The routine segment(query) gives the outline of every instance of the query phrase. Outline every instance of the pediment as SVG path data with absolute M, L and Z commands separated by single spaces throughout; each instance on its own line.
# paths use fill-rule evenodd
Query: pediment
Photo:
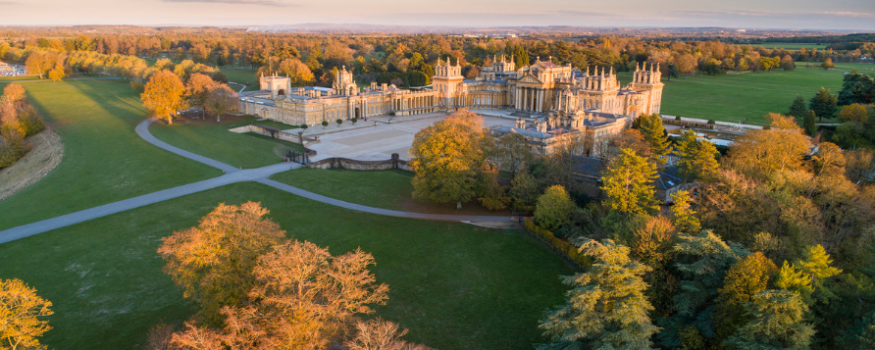
M 531 74 L 527 74 L 519 80 L 518 79 L 518 83 L 531 84 L 542 84 L 542 82 L 533 75 Z

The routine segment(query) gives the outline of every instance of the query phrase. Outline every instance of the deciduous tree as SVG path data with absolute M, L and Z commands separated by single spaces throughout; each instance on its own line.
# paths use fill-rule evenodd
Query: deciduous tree
M 396 323 L 379 319 L 363 321 L 361 320 L 356 322 L 356 336 L 345 343 L 346 347 L 350 350 L 428 350 L 428 348 L 422 345 L 409 343 L 401 339 L 405 335 L 408 333 L 408 329 L 400 329 Z
M 172 115 L 184 106 L 184 101 L 183 97 L 186 89 L 179 77 L 175 74 L 167 70 L 153 74 L 145 86 L 144 91 L 141 95 L 144 106 L 152 112 L 157 117 L 172 124 Z
M 538 226 L 553 232 L 569 222 L 574 211 L 575 207 L 564 187 L 560 185 L 555 185 L 548 188 L 543 195 L 538 198 L 537 206 L 535 212 L 535 219 Z
M 691 234 L 698 233 L 701 227 L 699 220 L 694 216 L 695 212 L 691 207 L 692 199 L 688 191 L 681 190 L 673 193 L 671 195 L 673 202 L 670 210 L 674 224 L 680 232 Z
M 848 122 L 848 121 L 852 122 L 865 123 L 868 119 L 868 115 L 865 107 L 860 104 L 855 103 L 843 107 L 839 112 L 839 117 L 844 121 Z
M 29 286 L 22 281 L 17 279 L 0 280 L 0 349 L 19 350 L 31 350 L 46 349 L 45 345 L 40 344 L 38 338 L 51 329 L 45 317 L 52 315 L 52 303 L 38 296 L 35 289 Z
M 3 90 L 3 96 L 6 96 L 7 102 L 12 103 L 25 99 L 25 89 L 20 85 L 16 83 L 9 83 Z
M 461 203 L 474 199 L 477 194 L 477 187 L 485 156 L 480 143 L 483 139 L 482 120 L 475 113 L 462 109 L 447 118 L 419 131 L 416 135 L 410 151 L 411 158 L 410 167 L 416 173 L 412 181 L 414 189 L 413 196 L 418 199 L 442 203 L 457 203 L 457 208 L 461 208 Z
M 221 115 L 228 113 L 234 112 L 238 109 L 237 98 L 237 94 L 231 88 L 224 84 L 214 86 L 214 87 L 208 91 L 204 107 L 209 113 L 216 116 L 217 122 L 221 122 Z
M 189 78 L 186 84 L 186 89 L 185 96 L 189 106 L 201 108 L 203 117 L 206 111 L 206 103 L 209 92 L 218 85 L 211 77 L 201 73 L 193 73 Z
M 285 232 L 275 223 L 265 216 L 270 212 L 258 203 L 248 202 L 238 206 L 221 204 L 201 219 L 197 227 L 175 232 L 171 236 L 164 238 L 158 252 L 167 262 L 163 270 L 172 277 L 175 283 L 184 288 L 184 296 L 198 302 L 202 308 L 201 313 L 214 325 L 221 319 L 220 311 L 223 306 L 235 306 L 246 300 L 246 295 L 253 287 L 255 283 L 253 273 L 258 257 L 285 238 Z
M 710 179 L 714 177 L 719 170 L 719 164 L 716 157 L 719 153 L 714 145 L 710 141 L 704 140 L 699 140 L 695 132 L 691 130 L 687 130 L 682 135 L 678 141 L 674 151 L 680 158 L 677 163 L 679 169 L 685 180 L 700 179 Z

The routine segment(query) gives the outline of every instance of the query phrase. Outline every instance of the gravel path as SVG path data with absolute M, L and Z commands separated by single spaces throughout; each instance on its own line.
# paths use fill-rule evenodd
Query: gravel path
M 281 163 L 260 168 L 241 170 L 227 164 L 186 151 L 159 140 L 149 133 L 148 127 L 154 121 L 150 119 L 142 122 L 136 127 L 137 134 L 154 145 L 183 157 L 223 170 L 226 174 L 218 177 L 172 188 L 52 218 L 0 231 L 0 244 L 87 221 L 183 196 L 239 182 L 254 181 L 312 200 L 348 209 L 372 214 L 408 218 L 445 221 L 466 222 L 486 222 L 511 221 L 511 217 L 501 216 L 474 216 L 429 214 L 398 211 L 371 207 L 342 201 L 317 194 L 289 185 L 268 179 L 273 174 L 300 168 L 300 163 Z

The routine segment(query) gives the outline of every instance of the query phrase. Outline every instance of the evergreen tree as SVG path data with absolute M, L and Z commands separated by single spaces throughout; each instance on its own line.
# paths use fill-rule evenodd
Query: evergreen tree
M 668 319 L 662 320 L 661 325 L 665 327 L 659 335 L 660 343 L 665 347 L 679 347 L 681 342 L 680 331 L 689 325 L 693 325 L 707 338 L 714 338 L 716 334 L 711 315 L 713 311 L 713 301 L 717 296 L 724 279 L 726 270 L 742 258 L 750 253 L 742 247 L 734 244 L 727 244 L 711 231 L 703 231 L 696 236 L 686 235 L 680 235 L 674 249 L 678 257 L 675 265 L 680 274 L 679 292 L 672 298 L 676 313 Z
M 673 203 L 670 210 L 671 210 L 673 222 L 678 231 L 690 234 L 700 231 L 700 221 L 694 216 L 696 212 L 692 210 L 690 202 L 692 201 L 688 191 L 675 191 L 671 196 Z
M 660 329 L 652 324 L 648 312 L 654 309 L 643 293 L 648 287 L 641 277 L 653 269 L 629 258 L 630 249 L 607 239 L 601 242 L 589 241 L 580 246 L 581 252 L 594 258 L 594 263 L 587 272 L 563 278 L 565 283 L 575 288 L 567 293 L 567 304 L 561 308 L 549 313 L 539 326 L 555 343 L 542 345 L 538 349 L 618 349 L 641 350 L 652 349 L 650 337 Z
M 809 110 L 807 106 L 803 97 L 799 95 L 797 95 L 789 109 L 787 115 L 792 116 L 796 118 L 801 118 L 807 115 Z
M 830 95 L 830 90 L 823 87 L 819 90 L 816 95 L 810 99 L 810 105 L 809 103 L 810 110 L 814 111 L 821 122 L 823 117 L 829 119 L 835 116 L 837 109 L 837 96 Z
M 709 179 L 716 175 L 719 169 L 719 163 L 716 157 L 719 153 L 712 142 L 704 140 L 701 141 L 697 139 L 696 133 L 691 130 L 687 130 L 682 135 L 675 148 L 675 152 L 680 158 L 677 164 L 681 173 L 685 180 L 694 179 Z
M 822 246 L 819 244 L 810 248 L 806 253 L 803 259 L 797 261 L 794 265 L 800 272 L 808 275 L 811 281 L 811 285 L 814 290 L 815 296 L 819 299 L 827 299 L 835 297 L 830 290 L 825 287 L 823 283 L 825 279 L 840 274 L 842 270 L 829 265 L 833 262 Z
M 812 325 L 804 323 L 804 314 L 808 311 L 808 307 L 796 293 L 783 290 L 765 290 L 754 295 L 751 302 L 745 304 L 747 312 L 751 315 L 751 321 L 739 329 L 734 336 L 729 337 L 724 344 L 742 349 L 772 349 L 776 350 L 789 349 L 808 349 L 813 336 L 815 332 Z
M 662 122 L 662 117 L 658 114 L 653 114 L 651 115 L 642 115 L 637 120 L 637 127 L 650 146 L 651 150 L 651 158 L 660 165 L 665 164 L 666 160 L 664 156 L 671 152 L 670 143 L 671 145 Z
M 743 308 L 745 303 L 750 302 L 754 295 L 766 289 L 770 278 L 777 270 L 777 266 L 761 252 L 756 252 L 746 257 L 728 269 L 724 281 L 723 287 L 719 289 L 719 293 L 714 317 L 719 338 L 725 338 L 734 334 L 737 328 L 749 321 L 748 315 Z
M 875 103 L 875 79 L 865 74 L 861 74 L 855 70 L 848 74 L 846 74 L 843 79 L 843 84 L 842 89 L 839 93 L 837 99 L 838 105 L 847 105 L 855 103 L 866 104 Z
M 803 300 L 808 300 L 812 292 L 811 282 L 811 278 L 803 272 L 797 271 L 793 265 L 786 261 L 784 263 L 776 277 L 775 286 L 782 289 L 795 292 L 801 296 Z
M 515 45 L 511 54 L 517 70 L 519 69 L 530 65 L 530 61 L 528 52 L 523 46 L 519 45 Z
M 806 133 L 810 136 L 814 137 L 817 131 L 816 120 L 816 116 L 814 111 L 809 110 L 806 115 L 803 126 Z
M 631 149 L 622 149 L 619 156 L 612 160 L 602 177 L 603 187 L 607 197 L 606 205 L 613 209 L 623 213 L 637 213 L 644 214 L 655 211 L 659 208 L 655 195 L 655 188 L 653 184 L 657 177 L 656 166 L 645 159 L 637 155 Z

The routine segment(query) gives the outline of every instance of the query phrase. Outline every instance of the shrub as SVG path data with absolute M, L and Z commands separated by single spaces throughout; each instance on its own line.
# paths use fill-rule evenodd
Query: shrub
M 389 114 L 389 116 L 393 116 L 393 117 L 397 114 L 393 111 L 390 111 Z
M 357 121 L 357 118 L 352 118 L 351 121 L 354 125 Z
M 707 122 L 707 124 L 714 125 L 716 124 L 716 121 L 713 119 L 709 119 Z
M 326 121 L 324 121 L 321 123 L 323 127 L 327 127 L 329 123 Z
M 5 132 L 0 138 L 0 168 L 4 168 L 13 164 L 25 154 L 24 140 L 21 135 L 15 132 Z
M 682 120 L 681 115 L 680 117 L 679 115 L 675 117 L 675 120 L 680 121 Z
M 336 121 L 336 122 L 338 125 L 339 127 L 343 122 L 343 120 L 339 118 Z
M 542 238 L 549 244 L 557 249 L 570 259 L 581 265 L 585 270 L 591 263 L 590 259 L 584 255 L 580 254 L 576 246 L 555 236 L 551 231 L 543 229 L 535 225 L 531 218 L 525 218 L 525 228 L 537 236 Z
M 305 123 L 306 124 L 301 124 L 300 128 L 305 129 L 309 128 L 307 127 L 309 126 Z
M 18 117 L 22 127 L 24 128 L 26 133 L 25 138 L 39 133 L 45 129 L 45 124 L 42 117 L 38 113 L 34 107 L 28 105 L 20 110 Z

